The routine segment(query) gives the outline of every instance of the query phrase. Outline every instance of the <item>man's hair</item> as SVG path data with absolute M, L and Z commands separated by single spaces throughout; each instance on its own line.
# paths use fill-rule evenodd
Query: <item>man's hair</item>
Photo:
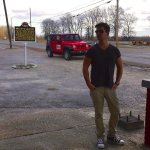
M 110 27 L 107 23 L 101 22 L 97 24 L 96 23 L 95 28 L 103 27 L 105 31 L 105 32 L 109 34 L 110 30 Z

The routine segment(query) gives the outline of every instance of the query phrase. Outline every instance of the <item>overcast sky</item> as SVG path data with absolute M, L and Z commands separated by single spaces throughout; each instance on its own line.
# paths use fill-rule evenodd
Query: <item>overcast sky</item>
M 29 22 L 30 11 L 29 11 L 31 7 L 32 17 L 32 26 L 36 27 L 37 33 L 42 35 L 40 25 L 43 19 L 50 18 L 55 19 L 61 16 L 57 16 L 59 15 L 86 6 L 91 4 L 91 5 L 91 6 L 81 9 L 77 11 L 71 12 L 73 14 L 78 14 L 90 9 L 91 9 L 99 5 L 101 7 L 108 7 L 111 5 L 116 5 L 116 0 L 112 0 L 112 2 L 108 4 L 105 3 L 109 1 L 110 0 L 73 0 L 75 1 L 67 0 L 16 0 L 5 0 L 7 8 L 8 13 L 9 23 L 11 26 L 11 19 L 12 21 L 12 25 L 15 26 L 20 26 L 22 22 L 27 21 L 25 22 Z M 136 35 L 141 35 L 150 36 L 150 23 L 147 19 L 150 15 L 150 0 L 119 0 L 119 6 L 123 8 L 124 9 L 126 13 L 133 13 L 138 19 L 138 20 L 135 26 Z M 0 25 L 5 25 L 6 23 L 3 4 L 3 1 L 0 1 Z M 94 3 L 96 5 L 92 5 Z

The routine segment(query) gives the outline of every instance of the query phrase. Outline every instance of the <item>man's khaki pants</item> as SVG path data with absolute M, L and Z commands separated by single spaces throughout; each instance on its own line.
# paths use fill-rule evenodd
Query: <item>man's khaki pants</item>
M 97 138 L 104 138 L 105 128 L 103 122 L 103 113 L 104 103 L 104 99 L 106 99 L 110 113 L 109 125 L 108 136 L 114 136 L 116 133 L 116 127 L 118 122 L 119 116 L 119 106 L 118 99 L 116 94 L 116 90 L 112 90 L 111 88 L 101 87 L 97 87 L 94 91 L 90 91 L 91 98 L 92 98 L 95 110 L 95 120 L 97 132 Z

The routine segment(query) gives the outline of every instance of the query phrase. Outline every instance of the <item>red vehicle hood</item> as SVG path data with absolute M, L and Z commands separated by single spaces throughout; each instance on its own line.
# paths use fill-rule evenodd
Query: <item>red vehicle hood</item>
M 63 41 L 63 44 L 68 45 L 78 45 L 79 43 L 79 45 L 83 44 L 83 45 L 87 44 L 87 43 L 83 41 L 78 41 L 74 40 L 72 41 Z
M 89 47 L 87 43 L 83 41 L 63 41 L 63 45 L 68 46 L 74 47 L 72 48 L 76 51 L 85 51 L 89 49 Z

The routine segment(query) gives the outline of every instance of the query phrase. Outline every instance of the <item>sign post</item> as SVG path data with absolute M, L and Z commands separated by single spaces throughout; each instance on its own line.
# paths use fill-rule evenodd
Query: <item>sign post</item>
M 22 41 L 20 42 L 24 41 L 25 42 L 24 45 L 25 49 L 24 47 L 24 65 L 27 66 L 27 42 L 33 42 L 37 41 L 35 39 L 35 27 L 30 27 L 27 22 L 23 22 L 21 26 L 15 26 L 15 36 L 14 40 L 17 41 Z
M 25 51 L 24 61 L 25 67 L 27 64 L 27 48 L 26 50 L 27 43 L 25 42 L 24 46 L 25 44 L 25 50 L 24 53 Z
M 150 148 L 150 79 L 145 79 L 143 80 L 142 81 L 142 87 L 146 87 L 147 89 L 147 93 L 146 104 L 146 108 L 145 123 L 145 136 L 144 141 L 145 145 L 149 146 Z

